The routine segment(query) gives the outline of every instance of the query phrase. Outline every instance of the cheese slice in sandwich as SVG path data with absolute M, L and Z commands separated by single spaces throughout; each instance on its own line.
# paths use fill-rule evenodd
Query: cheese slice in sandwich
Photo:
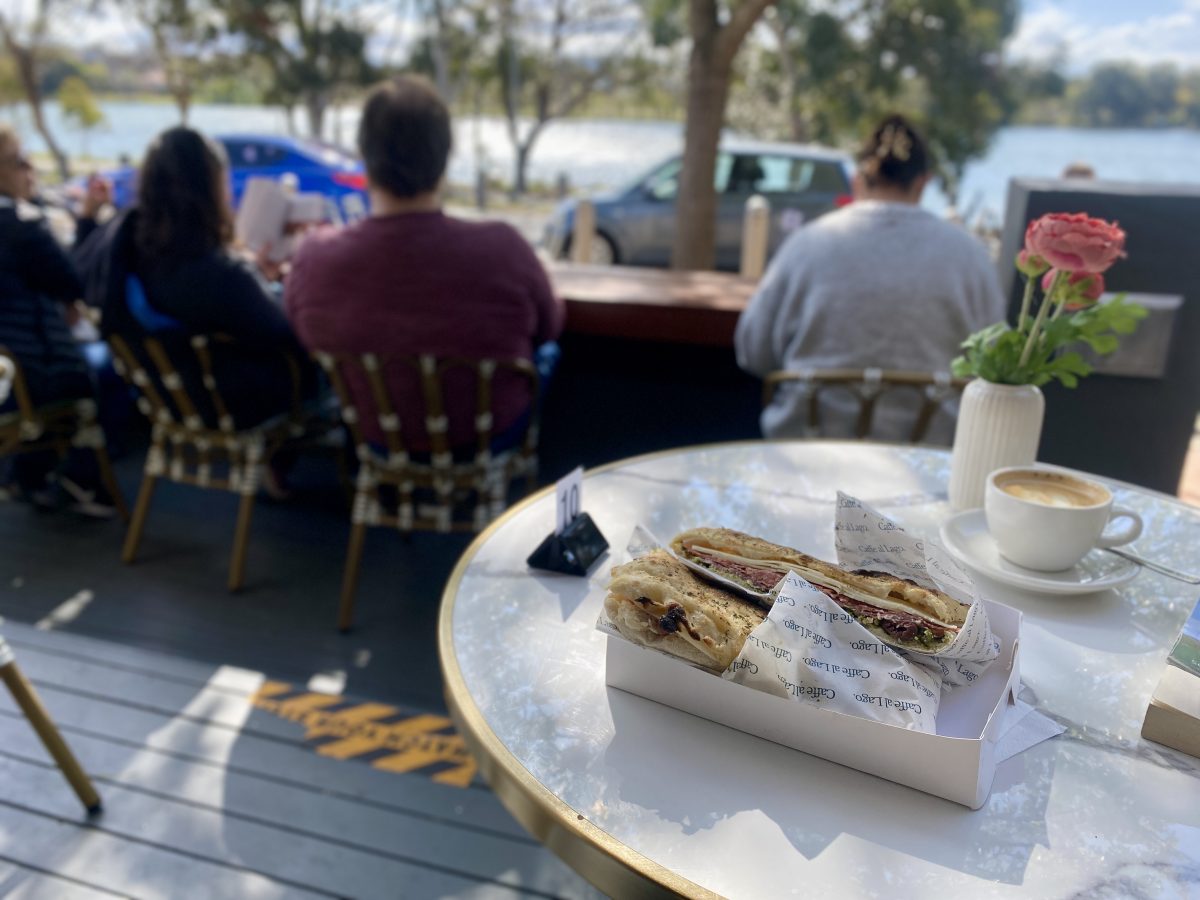
M 766 612 L 755 604 L 696 575 L 683 563 L 661 549 L 614 568 L 604 610 L 622 636 L 635 643 L 659 649 L 714 672 L 723 672 L 736 659 L 749 635 L 766 617 Z
M 925 588 L 912 581 L 879 572 L 850 571 L 787 547 L 727 528 L 698 528 L 676 535 L 671 546 L 677 555 L 761 594 L 771 592 L 790 570 L 826 594 L 876 636 L 892 646 L 929 653 L 939 653 L 952 643 L 966 619 L 969 607 L 939 590 Z

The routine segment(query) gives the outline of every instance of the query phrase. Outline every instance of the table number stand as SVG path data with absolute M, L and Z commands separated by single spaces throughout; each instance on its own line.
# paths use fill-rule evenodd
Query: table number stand
M 532 568 L 585 577 L 593 565 L 608 548 L 608 543 L 589 515 L 581 510 L 582 467 L 578 467 L 556 483 L 556 527 L 554 532 L 547 536 L 527 559 L 527 565 Z

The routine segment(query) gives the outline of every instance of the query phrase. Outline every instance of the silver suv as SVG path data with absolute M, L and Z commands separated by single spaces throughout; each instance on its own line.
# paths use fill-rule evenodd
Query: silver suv
M 837 151 L 805 145 L 724 141 L 719 152 L 715 173 L 715 185 L 718 195 L 716 258 L 717 268 L 735 270 L 740 264 L 742 224 L 746 200 L 755 193 L 763 195 L 771 204 L 770 250 L 772 254 L 788 233 L 814 218 L 850 202 L 851 158 Z M 675 203 L 682 157 L 676 156 L 659 164 L 626 188 L 613 193 L 590 198 L 595 205 L 597 233 L 592 256 L 594 262 L 667 267 L 675 228 Z M 561 203 L 545 230 L 543 244 L 553 257 L 568 257 L 575 215 L 576 200 Z

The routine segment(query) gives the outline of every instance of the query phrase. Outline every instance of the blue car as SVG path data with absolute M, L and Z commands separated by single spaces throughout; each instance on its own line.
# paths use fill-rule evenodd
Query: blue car
M 233 134 L 214 136 L 224 147 L 229 160 L 234 207 L 239 203 L 248 179 L 252 177 L 280 178 L 286 175 L 295 176 L 298 192 L 322 194 L 331 201 L 342 219 L 351 220 L 362 218 L 367 208 L 366 177 L 363 165 L 353 154 L 336 146 L 314 140 L 271 135 Z M 131 165 L 103 173 L 112 181 L 114 206 L 122 209 L 136 199 L 136 170 Z

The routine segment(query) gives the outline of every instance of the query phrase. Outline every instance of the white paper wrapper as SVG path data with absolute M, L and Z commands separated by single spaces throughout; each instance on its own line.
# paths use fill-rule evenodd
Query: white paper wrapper
M 946 593 L 971 607 L 957 638 L 937 656 L 887 646 L 826 595 L 792 572 L 769 594 L 756 593 L 701 566 L 682 560 L 701 576 L 723 583 L 771 608 L 766 620 L 752 632 L 737 659 L 721 677 L 765 692 L 913 730 L 935 733 L 941 691 L 974 681 L 999 654 L 999 642 L 992 633 L 985 606 L 979 601 L 973 581 L 939 544 L 910 536 L 902 527 L 855 498 L 839 493 L 835 523 L 838 564 L 845 568 L 885 572 Z M 631 559 L 666 546 L 640 525 L 633 531 L 627 548 Z M 602 614 L 598 627 L 609 633 L 619 634 Z
M 824 594 L 792 572 L 780 584 L 774 604 L 766 620 L 752 632 L 737 659 L 723 675 L 725 679 L 775 695 L 819 705 L 835 711 L 929 733 L 936 733 L 936 716 L 943 684 L 940 669 L 923 665 L 884 644 Z
M 958 635 L 950 645 L 935 656 L 912 651 L 904 651 L 940 667 L 946 688 L 973 682 L 999 654 L 999 642 L 992 633 L 985 606 L 981 603 L 973 581 L 938 543 L 913 537 L 897 524 L 855 498 L 839 492 L 835 525 L 838 562 L 844 569 L 880 571 L 911 580 L 927 588 L 936 588 L 971 607 Z

